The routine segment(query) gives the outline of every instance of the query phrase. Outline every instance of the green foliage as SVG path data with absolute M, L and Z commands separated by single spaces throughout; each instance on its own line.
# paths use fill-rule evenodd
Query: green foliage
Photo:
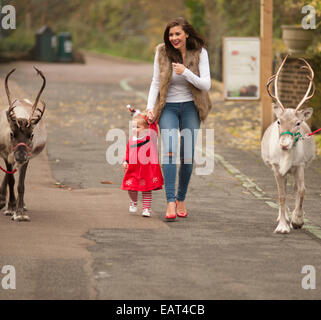
M 310 1 L 302 0 L 285 0 L 284 3 L 288 8 L 294 8 L 301 11 L 301 8 L 305 6 L 305 5 L 309 5 L 313 7 L 314 7 L 316 15 L 319 17 L 321 17 L 321 1 L 319 0 L 308 0 Z
M 260 36 L 260 0 L 164 0 L 160 1 L 142 0 L 98 0 L 94 1 L 80 0 L 9 0 L 16 7 L 17 17 L 17 30 L 8 36 L 0 45 L 0 51 L 27 50 L 32 46 L 35 31 L 45 24 L 49 26 L 56 32 L 68 31 L 72 33 L 74 47 L 106 51 L 125 56 L 149 60 L 153 59 L 155 46 L 162 41 L 163 33 L 166 24 L 172 17 L 185 16 L 192 24 L 207 40 L 211 66 L 215 76 L 219 78 L 221 73 L 220 63 L 221 59 L 222 36 Z M 299 24 L 304 16 L 300 11 L 305 0 L 274 0 L 273 17 L 274 28 L 273 33 L 275 39 L 273 48 L 278 51 L 284 49 L 281 37 L 281 24 Z M 315 7 L 320 23 L 321 11 L 321 0 L 309 0 L 308 2 Z M 313 44 L 317 47 L 321 37 L 321 27 L 314 31 L 319 37 Z
M 319 72 L 321 63 L 321 53 L 319 53 L 308 59 L 308 61 L 315 72 L 314 80 L 315 86 L 315 92 L 314 96 L 308 103 L 309 106 L 313 108 L 312 124 L 312 128 L 315 130 L 316 129 L 321 128 L 321 72 Z
M 226 36 L 260 36 L 260 1 L 258 0 L 251 1 L 229 0 L 230 1 L 222 0 L 216 0 L 217 4 L 217 8 L 220 14 L 224 17 L 226 26 L 227 33 Z
M 321 156 L 321 135 L 320 133 L 316 135 L 314 135 L 314 140 L 316 144 L 316 149 L 318 157 L 319 156 Z
M 193 25 L 193 26 L 200 34 L 204 34 L 205 28 L 206 28 L 205 11 L 205 4 L 203 0 L 185 0 L 185 5 L 187 9 L 189 22 Z
M 34 35 L 33 33 L 21 28 L 16 30 L 10 34 L 11 35 L 0 40 L 0 52 L 15 52 L 20 54 L 21 53 L 27 53 L 32 47 L 34 43 Z

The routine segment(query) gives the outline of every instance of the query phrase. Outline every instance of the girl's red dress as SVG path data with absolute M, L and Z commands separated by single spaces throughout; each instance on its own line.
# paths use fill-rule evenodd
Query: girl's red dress
M 125 173 L 121 189 L 125 190 L 146 191 L 161 189 L 164 182 L 158 160 L 157 143 L 157 135 L 158 133 L 156 120 L 154 123 L 150 124 L 145 137 L 135 140 L 135 138 L 131 137 L 127 145 L 125 159 L 128 164 L 128 168 Z

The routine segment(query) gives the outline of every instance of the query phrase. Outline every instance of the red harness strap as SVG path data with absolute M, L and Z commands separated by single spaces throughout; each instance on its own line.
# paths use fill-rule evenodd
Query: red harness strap
M 308 136 L 310 136 L 320 131 L 321 131 L 321 127 L 320 129 L 316 130 L 313 132 L 308 134 Z
M 19 143 L 13 147 L 12 148 L 13 153 L 19 146 L 22 146 L 26 147 L 26 148 L 28 152 L 28 156 L 29 156 L 33 155 L 31 154 L 31 150 L 30 146 L 26 145 L 28 144 L 22 143 Z M 2 167 L 0 165 L 0 170 L 1 170 L 6 173 L 9 174 L 13 174 L 18 171 L 16 170 L 18 169 L 14 169 L 13 171 L 8 171 Z
M 20 142 L 22 143 L 19 143 L 13 147 L 12 146 L 12 151 L 15 151 L 19 146 L 23 146 L 26 147 L 26 148 L 28 152 L 28 156 L 31 156 L 31 152 L 30 154 L 31 149 L 30 146 L 27 145 L 27 144 Z
M 16 151 L 18 148 L 18 147 L 22 146 L 26 147 L 26 148 L 28 151 L 29 153 L 31 150 L 31 148 L 26 144 L 22 142 L 21 142 L 17 144 L 13 147 L 12 146 L 12 151 Z
M 8 174 L 13 174 L 18 170 L 16 169 L 12 170 L 14 171 L 8 171 L 0 166 L 0 169 L 4 172 Z

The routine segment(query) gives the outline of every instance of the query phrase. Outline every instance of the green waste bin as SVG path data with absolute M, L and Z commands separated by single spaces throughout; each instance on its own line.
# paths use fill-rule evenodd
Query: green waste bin
M 60 32 L 57 37 L 58 41 L 57 60 L 61 62 L 71 62 L 72 60 L 72 37 L 70 32 Z
M 41 27 L 36 33 L 35 57 L 36 60 L 42 61 L 51 62 L 55 61 L 56 57 L 56 36 L 55 34 L 50 27 L 46 26 Z

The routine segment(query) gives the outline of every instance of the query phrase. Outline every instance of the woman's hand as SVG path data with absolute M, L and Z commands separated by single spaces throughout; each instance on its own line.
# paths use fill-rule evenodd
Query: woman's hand
M 152 123 L 154 120 L 154 115 L 153 110 L 148 110 L 147 112 L 147 116 L 148 122 Z
M 182 75 L 186 67 L 182 64 L 178 63 L 172 63 L 173 69 L 176 74 L 181 75 Z
M 122 167 L 124 172 L 128 169 L 128 165 L 127 161 L 125 161 L 122 163 Z

